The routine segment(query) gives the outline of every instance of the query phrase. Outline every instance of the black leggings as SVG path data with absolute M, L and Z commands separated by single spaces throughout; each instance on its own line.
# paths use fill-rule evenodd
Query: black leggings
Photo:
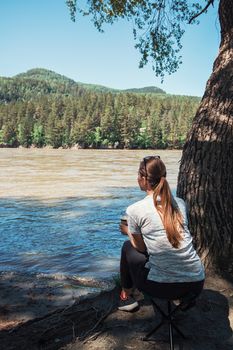
M 146 279 L 149 272 L 145 265 L 148 260 L 147 254 L 137 251 L 132 245 L 130 241 L 126 241 L 123 245 L 121 255 L 120 267 L 121 283 L 122 288 L 129 289 L 133 287 L 137 287 L 138 289 L 147 293 L 155 297 L 161 298 L 172 299 L 178 299 L 190 292 L 196 295 L 199 295 L 203 288 L 204 280 L 195 282 L 187 282 L 165 283 L 157 282 Z

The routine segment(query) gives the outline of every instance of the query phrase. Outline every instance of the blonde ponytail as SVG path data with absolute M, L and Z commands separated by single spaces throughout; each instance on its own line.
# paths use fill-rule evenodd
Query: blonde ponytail
M 183 239 L 182 233 L 183 223 L 183 218 L 178 206 L 173 197 L 168 183 L 165 177 L 161 176 L 159 183 L 155 187 L 153 196 L 154 204 L 160 216 L 166 231 L 167 237 L 169 241 L 174 248 L 179 248 L 181 240 Z

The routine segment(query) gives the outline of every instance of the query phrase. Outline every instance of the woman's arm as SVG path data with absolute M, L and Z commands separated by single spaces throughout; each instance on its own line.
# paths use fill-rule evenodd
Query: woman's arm
M 128 229 L 128 226 L 123 224 L 120 224 L 120 230 L 122 234 L 128 235 L 129 238 L 133 247 L 139 251 L 144 253 L 145 251 L 146 253 L 146 246 L 143 239 L 142 234 L 131 234 Z
M 129 236 L 131 243 L 135 249 L 136 249 L 141 252 L 146 252 L 146 246 L 144 242 L 143 238 L 141 234 L 137 234 L 133 235 L 134 234 L 129 234 Z

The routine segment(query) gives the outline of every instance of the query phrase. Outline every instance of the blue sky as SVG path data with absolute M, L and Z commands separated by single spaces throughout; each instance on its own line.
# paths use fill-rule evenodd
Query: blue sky
M 11 0 L 9 1 L 0 1 L 0 31 L 1 35 L 0 48 L 1 52 L 0 67 L 0 76 L 12 76 L 30 69 L 39 67 L 49 69 L 78 81 L 103 85 L 114 88 L 124 89 L 133 87 L 154 86 L 162 87 L 167 93 L 176 94 L 202 96 L 207 80 L 211 73 L 214 60 L 217 56 L 220 39 L 217 11 L 217 3 L 214 8 L 210 8 L 209 14 L 201 16 L 199 25 L 187 26 L 187 30 L 183 40 L 183 63 L 178 72 L 170 76 L 166 76 L 163 84 L 160 83 L 160 79 L 155 76 L 150 65 L 140 70 L 138 66 L 140 56 L 134 45 L 132 30 L 129 23 L 121 21 L 112 26 L 105 25 L 105 33 L 101 34 L 94 27 L 90 19 L 78 17 L 75 24 L 70 20 L 69 13 L 64 0 Z

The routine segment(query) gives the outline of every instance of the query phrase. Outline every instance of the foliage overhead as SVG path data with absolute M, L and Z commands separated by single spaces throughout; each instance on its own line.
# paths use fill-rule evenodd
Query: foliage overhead
M 103 31 L 103 25 L 106 23 L 112 24 L 120 19 L 125 19 L 131 22 L 133 27 L 133 32 L 136 43 L 135 47 L 139 50 L 141 57 L 139 64 L 140 68 L 144 67 L 149 61 L 157 77 L 160 76 L 162 81 L 166 72 L 169 74 L 174 73 L 182 62 L 179 53 L 182 47 L 181 39 L 185 31 L 184 28 L 187 23 L 197 23 L 197 18 L 201 13 L 206 12 L 210 4 L 214 4 L 214 0 L 204 0 L 200 1 L 182 0 L 88 0 L 84 2 L 73 0 L 66 1 L 70 11 L 71 19 L 75 22 L 76 14 L 79 13 L 85 16 L 90 16 L 95 26 L 99 31 Z

